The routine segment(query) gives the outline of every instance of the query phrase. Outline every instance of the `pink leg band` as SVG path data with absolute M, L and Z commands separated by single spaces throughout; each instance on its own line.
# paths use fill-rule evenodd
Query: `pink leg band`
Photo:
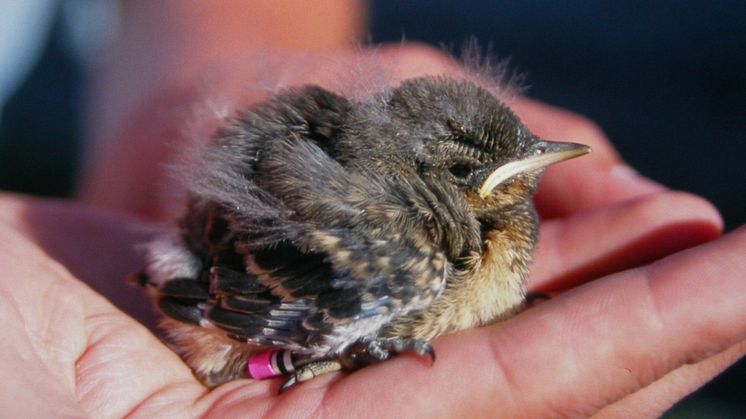
M 267 351 L 251 357 L 248 362 L 248 371 L 250 377 L 258 380 L 274 377 L 282 374 L 274 368 L 272 364 L 272 356 L 277 351 Z

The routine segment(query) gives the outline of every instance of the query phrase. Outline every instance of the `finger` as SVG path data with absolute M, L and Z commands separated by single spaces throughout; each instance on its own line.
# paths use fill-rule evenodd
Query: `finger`
M 160 230 L 153 225 L 144 224 L 133 219 L 71 202 L 37 199 L 18 195 L 2 194 L 0 198 L 0 219 L 22 232 L 46 252 L 51 257 L 63 265 L 77 278 L 81 279 L 125 312 L 153 330 L 156 322 L 152 305 L 142 292 L 129 284 L 126 279 L 142 268 L 143 255 L 141 245 Z
M 4 270 L 0 286 L 4 301 L 13 303 L 1 305 L 6 325 L 0 359 L 0 369 L 13 372 L 13 378 L 2 382 L 15 387 L 3 389 L 2 394 L 23 396 L 26 392 L 17 389 L 32 389 L 36 401 L 24 406 L 40 414 L 45 406 L 56 406 L 61 410 L 53 415 L 108 417 L 122 417 L 148 397 L 165 387 L 178 385 L 191 392 L 193 398 L 204 392 L 204 388 L 196 382 L 188 369 L 174 353 L 169 350 L 144 328 L 72 276 L 65 268 L 54 261 L 28 237 L 12 227 L 12 219 L 4 218 L 0 225 L 0 264 Z M 82 415 L 71 409 L 78 406 L 86 413 Z M 14 400 L 10 405 L 19 406 L 19 400 Z M 68 220 L 61 218 L 57 222 L 63 223 Z
M 558 164 L 548 169 L 540 184 L 535 200 L 539 213 L 546 218 L 554 218 L 589 209 L 597 208 L 644 195 L 665 190 L 662 186 L 639 175 L 623 162 L 613 146 L 597 126 L 588 120 L 574 113 L 526 98 L 520 97 L 510 104 L 520 117 L 535 134 L 548 140 L 577 142 L 591 146 L 593 150 L 591 154 L 571 161 Z
M 679 251 L 714 239 L 719 236 L 722 229 L 722 221 L 716 209 L 708 202 L 694 195 L 674 192 L 651 195 L 607 207 L 576 214 L 570 217 L 543 222 L 535 259 L 531 269 L 531 290 L 543 292 L 558 291 L 607 274 L 641 265 Z
M 746 355 L 746 340 L 716 355 L 698 363 L 683 366 L 667 374 L 663 378 L 603 409 L 593 417 L 602 418 L 641 417 L 660 417 L 677 402 L 703 385 L 708 382 L 720 373 Z
M 590 283 L 527 311 L 510 321 L 487 330 L 474 330 L 445 337 L 435 343 L 438 359 L 434 368 L 424 368 L 420 360 L 404 357 L 355 373 L 333 385 L 326 395 L 310 394 L 309 398 L 322 398 L 323 409 L 354 407 L 363 412 L 379 412 L 384 407 L 400 411 L 393 414 L 416 411 L 425 415 L 501 416 L 587 416 L 653 382 L 682 365 L 700 360 L 746 339 L 746 282 L 741 279 L 746 267 L 746 227 L 719 240 L 675 255 L 647 267 L 621 273 Z

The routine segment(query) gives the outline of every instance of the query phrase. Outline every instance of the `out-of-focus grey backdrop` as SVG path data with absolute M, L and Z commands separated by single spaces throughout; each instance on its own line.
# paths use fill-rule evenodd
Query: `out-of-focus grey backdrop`
M 746 222 L 746 29 L 746 2 L 693 0 L 644 2 L 624 0 L 615 2 L 528 0 L 520 2 L 465 0 L 455 2 L 442 0 L 370 1 L 372 42 L 410 40 L 457 46 L 473 34 L 483 45 L 491 43 L 497 56 L 511 59 L 513 69 L 526 73 L 530 96 L 584 114 L 599 124 L 620 150 L 625 159 L 644 174 L 676 189 L 694 192 L 711 200 L 723 213 L 728 230 Z M 47 15 L 52 27 L 29 76 L 4 104 L 0 118 L 0 189 L 52 196 L 68 196 L 73 192 L 81 141 L 80 106 L 85 64 L 98 45 L 90 40 L 103 38 L 114 10 L 101 1 L 67 1 Z M 743 361 L 665 414 L 672 418 L 713 418 L 742 417 L 746 403 L 746 365 Z

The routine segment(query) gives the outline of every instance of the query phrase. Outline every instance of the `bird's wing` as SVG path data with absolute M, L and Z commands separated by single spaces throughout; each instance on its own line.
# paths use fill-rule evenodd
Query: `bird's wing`
M 445 288 L 446 257 L 434 248 L 407 240 L 408 235 L 355 227 L 365 219 L 367 198 L 385 193 L 380 179 L 355 173 L 334 157 L 340 134 L 352 106 L 347 100 L 317 88 L 309 88 L 277 99 L 268 106 L 245 115 L 221 134 L 218 142 L 207 150 L 189 190 L 198 201 L 182 221 L 185 243 L 203 263 L 202 277 L 191 284 L 175 282 L 169 287 L 165 286 L 158 304 L 167 315 L 193 323 L 223 329 L 236 339 L 263 345 L 296 349 L 317 347 L 332 336 L 340 343 L 373 334 L 393 318 L 428 305 Z M 200 208 L 200 202 L 217 204 L 221 209 Z
M 374 333 L 393 318 L 429 305 L 445 287 L 446 258 L 436 250 L 406 243 L 401 238 L 393 236 L 370 238 L 346 229 L 316 230 L 312 229 L 297 243 L 287 239 L 257 248 L 242 248 L 240 243 L 235 246 L 237 253 L 245 253 L 245 269 L 216 265 L 209 268 L 207 283 L 192 279 L 174 279 L 164 284 L 159 291 L 159 306 L 168 315 L 178 320 L 196 324 L 213 326 L 225 331 L 233 338 L 255 344 L 303 351 L 324 344 L 325 339 L 333 336 L 348 343 Z
M 211 279 L 211 292 L 215 297 L 215 303 L 205 313 L 205 317 L 214 324 L 241 338 L 258 343 L 275 345 L 279 342 L 304 346 L 320 344 L 328 336 L 338 334 L 342 330 L 356 330 L 351 325 L 360 322 L 365 322 L 365 333 L 372 334 L 392 318 L 426 306 L 441 292 L 445 284 L 446 261 L 444 256 L 433 249 L 424 249 L 405 244 L 396 236 L 372 239 L 346 229 L 310 230 L 300 244 L 285 240 L 247 253 L 246 280 L 253 285 L 248 292 L 236 292 L 235 285 L 225 294 L 220 289 L 230 285 L 229 275 L 220 275 L 215 269 Z M 353 341 L 364 336 L 354 336 L 354 331 L 348 338 Z M 258 292 L 252 287 L 257 284 L 265 288 Z

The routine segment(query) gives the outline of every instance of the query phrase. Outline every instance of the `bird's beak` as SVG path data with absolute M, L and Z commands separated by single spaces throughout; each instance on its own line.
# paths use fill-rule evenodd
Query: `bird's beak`
M 480 197 L 484 199 L 500 184 L 516 175 L 548 166 L 552 164 L 583 155 L 591 152 L 591 148 L 585 145 L 575 143 L 553 142 L 539 141 L 536 153 L 520 160 L 509 162 L 499 167 L 490 174 L 482 185 L 479 191 Z

